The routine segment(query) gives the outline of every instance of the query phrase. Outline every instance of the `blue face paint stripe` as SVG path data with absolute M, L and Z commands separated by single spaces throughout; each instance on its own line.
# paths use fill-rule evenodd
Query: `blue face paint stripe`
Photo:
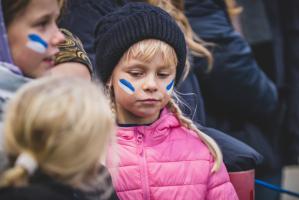
M 174 80 L 173 80 L 166 86 L 166 90 L 169 91 L 171 90 L 174 84 Z
M 131 91 L 134 92 L 135 92 L 135 89 L 132 84 L 128 81 L 124 79 L 120 79 L 119 82 Z
M 41 37 L 36 34 L 29 34 L 28 37 L 29 40 L 35 42 L 39 43 L 45 47 L 45 48 L 49 48 L 48 47 L 47 41 L 46 43 Z

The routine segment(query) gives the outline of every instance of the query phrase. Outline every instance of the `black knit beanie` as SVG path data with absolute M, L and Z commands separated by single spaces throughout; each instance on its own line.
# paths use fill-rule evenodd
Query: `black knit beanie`
M 176 76 L 176 83 L 180 80 L 185 66 L 186 58 L 186 45 L 184 35 L 176 23 L 167 12 L 157 7 L 144 3 L 129 3 L 121 8 L 104 16 L 97 24 L 95 32 L 96 68 L 96 75 L 105 83 L 108 81 L 115 67 L 123 55 L 131 46 L 140 41 L 147 39 L 157 39 L 165 42 L 174 48 L 177 55 L 178 61 Z

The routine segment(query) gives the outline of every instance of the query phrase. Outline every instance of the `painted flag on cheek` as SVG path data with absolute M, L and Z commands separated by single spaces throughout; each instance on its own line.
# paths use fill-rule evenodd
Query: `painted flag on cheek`
M 168 94 L 169 96 L 172 92 L 174 84 L 174 80 L 173 80 L 166 86 L 166 90 Z
M 28 37 L 28 41 L 26 45 L 27 47 L 36 52 L 41 54 L 45 53 L 48 47 L 47 41 L 46 43 L 39 35 L 35 34 L 29 34 Z
M 135 92 L 135 89 L 132 84 L 128 81 L 124 79 L 120 79 L 118 83 L 121 88 L 127 93 L 131 95 Z

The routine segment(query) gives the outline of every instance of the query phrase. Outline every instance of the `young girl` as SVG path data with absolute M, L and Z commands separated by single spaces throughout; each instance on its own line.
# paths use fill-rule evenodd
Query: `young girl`
M 64 77 L 43 78 L 27 84 L 17 92 L 15 97 L 9 103 L 4 125 L 6 151 L 9 155 L 12 162 L 11 167 L 1 174 L 0 185 L 0 200 L 29 199 L 53 199 L 57 200 L 78 199 L 86 200 L 91 199 L 118 199 L 109 183 L 109 174 L 104 172 L 99 161 L 103 154 L 107 142 L 114 132 L 114 122 L 108 102 L 100 88 L 91 83 L 80 78 Z
M 58 44 L 64 41 L 64 36 L 59 30 L 56 24 L 56 21 L 60 13 L 60 9 L 64 1 L 60 0 L 53 1 L 51 0 L 17 0 L 13 1 L 9 0 L 1 0 L 0 3 L 0 55 L 0 122 L 1 118 L 2 108 L 5 101 L 12 96 L 15 91 L 22 85 L 30 80 L 30 78 L 37 78 L 47 73 L 54 65 L 54 56 L 58 51 Z
M 116 174 L 110 158 L 115 154 L 111 148 L 108 154 L 108 165 L 113 175 L 113 182 L 120 199 L 218 199 L 227 200 L 238 199 L 229 179 L 226 169 L 222 162 L 221 152 L 215 142 L 209 137 L 197 129 L 190 120 L 183 116 L 174 99 L 175 93 L 172 87 L 188 72 L 184 70 L 186 59 L 186 45 L 183 33 L 167 13 L 161 9 L 142 3 L 127 4 L 127 5 L 112 13 L 108 14 L 99 21 L 96 30 L 96 68 L 98 77 L 106 84 L 113 108 L 115 110 L 118 124 L 117 140 L 119 145 L 119 165 L 116 169 Z

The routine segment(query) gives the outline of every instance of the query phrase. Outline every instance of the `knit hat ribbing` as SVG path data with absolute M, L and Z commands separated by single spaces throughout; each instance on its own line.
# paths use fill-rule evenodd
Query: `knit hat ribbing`
M 98 22 L 95 33 L 96 41 L 95 45 L 96 53 L 96 74 L 105 84 L 109 79 L 115 66 L 116 66 L 123 55 L 133 44 L 146 39 L 157 39 L 165 42 L 174 48 L 177 55 L 178 61 L 176 79 L 177 83 L 180 79 L 185 66 L 186 58 L 186 45 L 184 35 L 176 23 L 167 12 L 157 7 L 155 7 L 145 3 L 129 3 L 123 7 L 105 16 Z

